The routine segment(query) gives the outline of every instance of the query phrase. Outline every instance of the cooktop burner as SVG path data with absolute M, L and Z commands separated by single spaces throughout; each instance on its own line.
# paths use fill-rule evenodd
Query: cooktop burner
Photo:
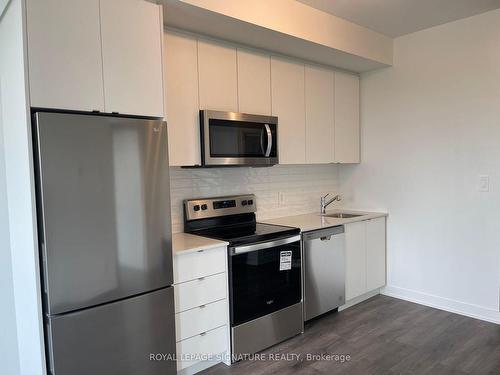
M 300 233 L 300 229 L 296 228 L 261 223 L 257 223 L 255 215 L 256 207 L 256 200 L 254 195 L 240 195 L 242 196 L 221 197 L 206 199 L 197 199 L 184 201 L 185 227 L 185 232 L 229 242 L 231 246 L 272 240 L 284 237 L 292 236 Z

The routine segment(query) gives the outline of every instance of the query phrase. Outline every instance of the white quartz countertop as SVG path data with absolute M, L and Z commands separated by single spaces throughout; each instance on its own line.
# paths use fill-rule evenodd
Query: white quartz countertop
M 175 256 L 182 253 L 195 252 L 201 250 L 220 247 L 227 246 L 228 244 L 227 242 L 218 240 L 185 233 L 174 233 L 172 241 L 173 245 L 173 252 Z
M 361 221 L 388 216 L 388 214 L 383 212 L 371 212 L 348 209 L 336 209 L 327 211 L 327 215 L 337 213 L 349 213 L 361 215 L 360 216 L 349 218 L 334 218 L 320 215 L 319 213 L 314 213 L 291 216 L 284 217 L 267 220 L 261 220 L 260 222 L 271 224 L 287 226 L 300 228 L 302 232 L 311 231 Z

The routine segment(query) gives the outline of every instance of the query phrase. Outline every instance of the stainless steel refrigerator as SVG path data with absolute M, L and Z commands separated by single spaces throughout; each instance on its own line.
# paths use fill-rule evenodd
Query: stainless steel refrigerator
M 156 120 L 85 114 L 37 112 L 33 116 L 33 137 L 35 161 L 40 251 L 47 358 L 49 371 L 55 375 L 105 374 L 138 375 L 175 374 L 177 365 L 172 359 L 175 353 L 175 331 L 171 237 L 167 140 L 166 123 Z

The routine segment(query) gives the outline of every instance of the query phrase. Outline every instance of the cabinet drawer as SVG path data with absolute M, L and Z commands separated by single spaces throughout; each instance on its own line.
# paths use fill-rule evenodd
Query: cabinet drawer
M 222 300 L 198 307 L 176 314 L 176 341 L 180 341 L 227 324 L 228 308 L 227 299 Z
M 227 351 L 228 340 L 227 335 L 227 326 L 223 326 L 207 332 L 205 334 L 192 337 L 177 343 L 177 355 L 178 359 L 177 364 L 177 369 L 180 370 L 190 366 L 202 360 L 216 360 L 217 358 L 210 358 L 210 355 L 216 355 Z
M 179 284 L 174 285 L 175 299 L 175 311 L 176 313 L 223 299 L 227 298 L 226 291 L 226 273 L 220 273 L 220 274 L 209 276 Z
M 226 257 L 227 247 L 221 247 L 185 254 L 177 255 L 174 259 L 174 283 L 180 283 L 223 272 L 226 270 Z

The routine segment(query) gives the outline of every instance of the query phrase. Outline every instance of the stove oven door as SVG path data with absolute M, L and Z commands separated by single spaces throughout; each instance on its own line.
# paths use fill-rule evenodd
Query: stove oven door
M 231 327 L 236 326 L 298 303 L 302 300 L 301 273 L 301 258 L 300 235 L 268 242 L 230 248 L 230 288 L 231 310 Z

